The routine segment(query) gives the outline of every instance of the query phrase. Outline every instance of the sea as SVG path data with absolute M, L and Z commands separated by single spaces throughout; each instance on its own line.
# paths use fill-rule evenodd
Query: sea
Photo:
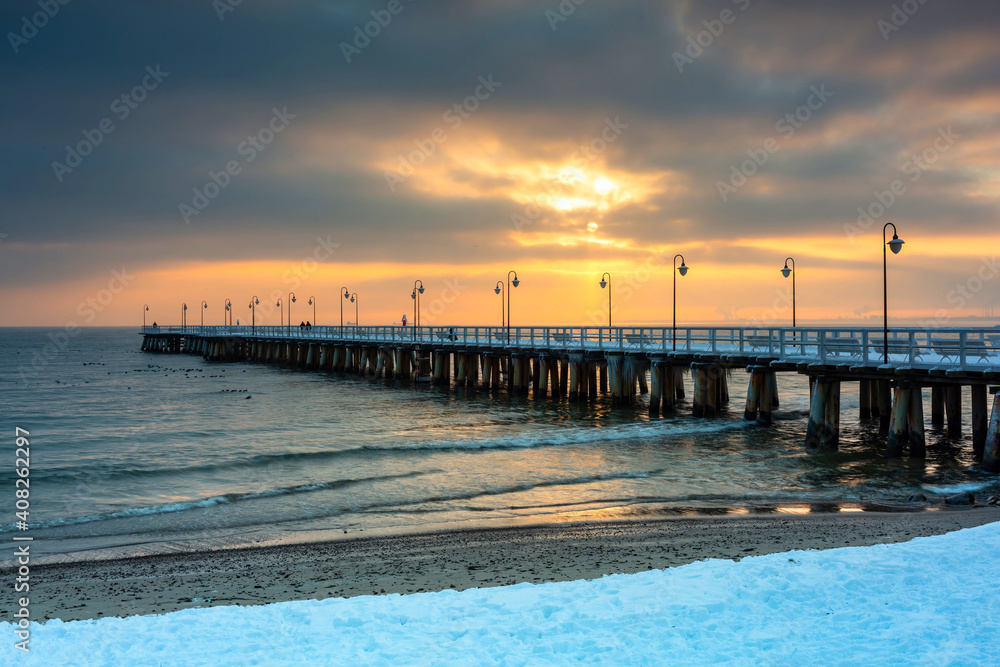
M 981 499 L 1000 490 L 997 476 L 982 473 L 973 461 L 967 396 L 964 439 L 952 440 L 927 422 L 928 459 L 885 459 L 877 424 L 858 421 L 857 384 L 843 384 L 840 452 L 820 455 L 805 451 L 808 396 L 806 377 L 791 373 L 778 374 L 780 405 L 769 428 L 742 420 L 748 375 L 738 370 L 730 379 L 731 404 L 714 419 L 693 418 L 689 401 L 681 402 L 674 416 L 650 418 L 645 396 L 633 407 L 612 409 L 609 400 L 571 401 L 565 398 L 537 398 L 240 362 L 208 362 L 199 356 L 142 352 L 136 328 L 42 329 L 0 328 L 0 401 L 6 435 L 0 478 L 8 513 L 0 523 L 0 557 L 11 560 L 17 537 L 31 537 L 34 561 L 72 561 L 331 540 L 367 536 L 562 522 L 646 519 L 676 516 L 927 510 L 906 500 L 918 492 L 931 498 L 931 511 L 942 511 L 942 498 L 968 489 Z M 16 429 L 24 429 L 30 454 L 27 497 L 15 497 L 18 459 Z

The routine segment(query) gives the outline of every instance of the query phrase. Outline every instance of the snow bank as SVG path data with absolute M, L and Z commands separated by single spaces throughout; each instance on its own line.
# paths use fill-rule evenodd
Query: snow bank
M 1000 522 L 901 544 L 776 554 L 733 561 L 711 560 L 666 570 L 580 581 L 433 593 L 282 603 L 258 607 L 222 607 L 186 610 L 163 615 L 33 625 L 30 656 L 14 650 L 13 628 L 7 624 L 0 662 L 6 665 L 206 665 L 515 664 L 814 664 L 943 665 L 996 664 L 995 642 L 1000 633 L 1000 596 L 994 555 L 1000 552 Z

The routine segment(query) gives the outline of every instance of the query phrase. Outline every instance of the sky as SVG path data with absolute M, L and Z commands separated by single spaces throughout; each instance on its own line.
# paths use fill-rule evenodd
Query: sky
M 294 322 L 390 324 L 413 318 L 415 280 L 422 280 L 421 324 L 498 325 L 508 291 L 513 326 L 606 326 L 608 290 L 599 285 L 603 272 L 611 273 L 612 322 L 624 326 L 670 322 L 676 279 L 678 324 L 791 324 L 791 281 L 780 274 L 786 257 L 794 257 L 798 323 L 882 319 L 882 225 L 891 221 L 906 244 L 887 260 L 891 318 L 937 324 L 1000 311 L 998 200 L 1000 177 L 1000 5 L 982 1 L 828 2 L 737 0 L 673 2 L 375 0 L 371 2 L 207 0 L 85 3 L 80 0 L 13 0 L 0 7 L 3 96 L 0 117 L 0 326 L 109 326 L 178 323 L 185 303 L 188 323 L 223 324 L 226 298 L 240 322 L 279 324 L 278 300 Z M 691 269 L 684 277 L 672 271 L 678 252 Z M 508 271 L 517 271 L 519 287 L 506 287 Z

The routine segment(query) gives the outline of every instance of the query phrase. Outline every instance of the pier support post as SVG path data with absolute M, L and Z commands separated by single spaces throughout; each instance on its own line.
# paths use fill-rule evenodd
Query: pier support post
M 987 394 L 987 385 L 971 385 L 973 450 L 976 460 L 982 460 L 988 431 Z
M 925 458 L 926 454 L 923 414 L 922 391 L 920 387 L 907 385 L 895 388 L 890 427 L 887 441 L 886 454 L 887 458 L 898 458 L 902 456 L 903 448 L 909 445 L 909 453 L 911 458 Z
M 932 427 L 943 427 L 945 423 L 945 387 L 936 385 L 932 387 L 931 392 L 932 403 L 931 420 Z
M 597 374 L 597 369 L 598 363 L 595 359 L 587 362 L 587 377 L 588 397 L 591 399 L 596 399 L 598 395 Z
M 859 415 L 859 419 L 863 421 L 872 418 L 872 407 L 871 384 L 870 380 L 862 379 L 859 383 L 859 396 L 860 402 Z
M 538 359 L 538 363 L 539 381 L 536 387 L 536 396 L 541 398 L 545 397 L 547 393 L 550 374 L 550 359 L 548 354 L 541 354 Z
M 762 367 L 760 373 L 761 373 L 759 406 L 758 410 L 757 423 L 763 425 L 771 425 L 773 422 L 773 407 L 776 402 L 776 380 L 775 373 L 768 367 Z
M 994 398 L 987 436 L 984 449 L 984 454 L 982 466 L 983 470 L 993 473 L 1000 473 L 1000 393 L 995 393 Z
M 600 390 L 602 394 L 606 395 L 608 392 L 608 370 L 606 362 L 600 364 Z
M 659 415 L 660 406 L 663 390 L 664 369 L 662 362 L 653 362 L 651 365 L 651 390 L 649 402 L 649 413 L 651 417 L 655 417 Z
M 580 362 L 577 355 L 571 355 L 569 362 L 569 400 L 576 400 L 579 396 L 580 368 Z
M 823 377 L 817 377 L 811 403 L 809 421 L 807 429 L 806 442 L 807 451 L 830 452 L 837 451 L 839 443 L 840 381 Z
M 755 421 L 757 417 L 761 391 L 761 376 L 760 372 L 756 370 L 756 366 L 749 369 L 749 378 L 744 416 L 744 421 Z
M 707 398 L 707 372 L 702 364 L 698 363 L 692 363 L 690 367 L 694 387 L 693 392 L 692 416 L 697 417 L 705 417 L 705 406 Z
M 569 363 L 568 359 L 559 359 L 559 392 L 560 396 L 567 396 L 568 390 L 569 367 Z
M 622 374 L 624 362 L 624 356 L 615 354 L 607 356 L 609 381 L 612 400 L 612 406 L 617 406 L 622 404 Z
M 961 392 L 962 386 L 957 384 L 947 386 L 946 400 L 947 432 L 949 438 L 961 439 L 962 433 L 962 413 Z
M 878 391 L 880 433 L 884 435 L 888 434 L 890 425 L 890 421 L 892 410 L 892 404 L 891 395 L 892 389 L 889 380 L 876 380 Z
M 909 408 L 907 418 L 907 426 L 909 433 L 909 454 L 911 458 L 926 458 L 926 445 L 923 412 L 923 400 L 921 387 L 917 386 L 910 387 Z

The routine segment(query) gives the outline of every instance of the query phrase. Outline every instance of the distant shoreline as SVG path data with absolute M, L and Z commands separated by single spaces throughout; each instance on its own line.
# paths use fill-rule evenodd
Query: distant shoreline
M 35 618 L 73 620 L 139 614 L 155 614 L 201 606 L 265 604 L 293 600 L 417 592 L 597 578 L 603 575 L 666 568 L 711 558 L 733 559 L 778 552 L 900 542 L 1000 520 L 1000 509 L 991 506 L 929 512 L 749 515 L 554 524 L 345 539 L 337 541 L 160 555 L 111 560 L 38 565 L 32 599 Z

